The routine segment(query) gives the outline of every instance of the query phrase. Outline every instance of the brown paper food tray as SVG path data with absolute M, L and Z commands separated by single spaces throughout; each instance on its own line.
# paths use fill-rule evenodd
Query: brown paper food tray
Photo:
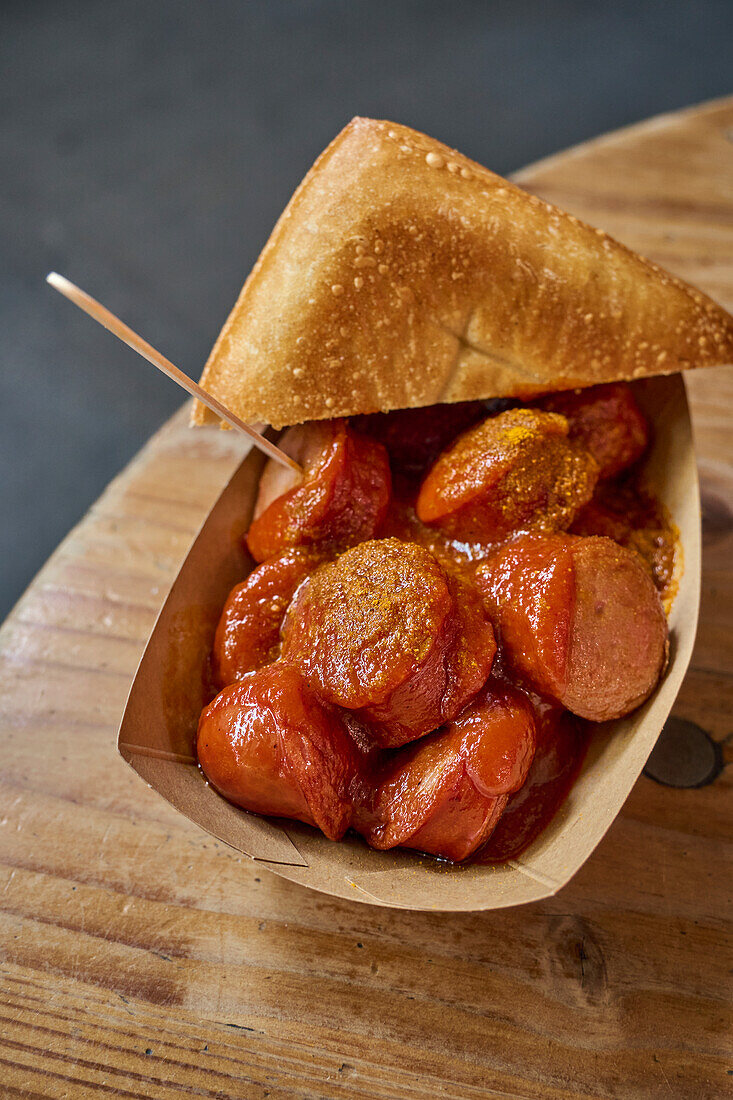
M 220 495 L 192 546 L 158 618 L 135 677 L 119 731 L 118 750 L 144 780 L 190 820 L 279 875 L 325 893 L 364 902 L 412 909 L 455 911 L 487 910 L 529 902 L 557 893 L 588 858 L 617 815 L 641 771 L 671 709 L 689 663 L 695 635 L 700 591 L 700 502 L 688 407 L 683 380 L 677 376 L 636 383 L 635 392 L 654 424 L 655 442 L 646 467 L 646 480 L 666 506 L 679 530 L 684 567 L 670 617 L 671 651 L 667 675 L 650 700 L 629 718 L 595 727 L 583 768 L 566 802 L 544 832 L 517 860 L 498 865 L 455 866 L 406 850 L 375 852 L 353 835 L 336 844 L 307 826 L 255 816 L 230 805 L 207 784 L 196 764 L 193 747 L 199 712 L 205 700 L 207 661 L 215 626 L 227 593 L 253 566 L 241 544 L 251 513 L 263 459 L 251 451 Z

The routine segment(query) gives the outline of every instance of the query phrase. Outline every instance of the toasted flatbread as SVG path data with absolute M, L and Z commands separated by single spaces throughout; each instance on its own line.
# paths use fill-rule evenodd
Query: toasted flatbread
M 610 238 L 423 134 L 390 122 L 356 118 L 335 138 L 309 171 L 277 223 L 215 345 L 200 384 L 244 420 L 282 426 L 310 420 L 504 395 L 523 399 L 544 392 L 672 372 L 733 361 L 733 318 L 710 298 Z M 198 404 L 192 420 L 200 424 L 215 418 Z

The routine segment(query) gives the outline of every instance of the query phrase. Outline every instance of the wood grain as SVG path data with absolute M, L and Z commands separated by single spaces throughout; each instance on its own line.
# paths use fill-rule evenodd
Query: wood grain
M 0 1080 L 6 1097 L 196 1097 L 533 1098 L 722 1097 L 731 1083 L 730 1002 L 730 768 L 706 788 L 673 791 L 642 777 L 605 840 L 575 879 L 556 898 L 516 910 L 453 916 L 393 911 L 328 899 L 275 877 L 190 825 L 140 782 L 115 753 L 115 731 L 134 670 L 158 609 L 200 523 L 242 451 L 232 433 L 189 432 L 182 410 L 115 481 L 43 569 L 0 632 L 3 791 L 0 836 Z M 543 162 L 520 174 L 523 184 L 597 224 L 733 306 L 733 98 L 624 131 Z M 733 441 L 733 371 L 725 367 L 689 377 L 704 499 L 704 591 L 698 645 L 674 713 L 698 722 L 720 740 L 730 736 L 733 707 Z

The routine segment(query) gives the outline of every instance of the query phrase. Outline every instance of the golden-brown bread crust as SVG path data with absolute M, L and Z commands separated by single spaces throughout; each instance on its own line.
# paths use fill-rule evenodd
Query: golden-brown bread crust
M 328 146 L 295 192 L 247 280 L 206 364 L 200 383 L 246 422 L 265 421 L 279 427 L 307 420 L 496 396 L 516 397 L 733 361 L 733 319 L 708 297 L 593 228 L 519 188 L 431 138 L 395 123 L 356 118 Z M 194 407 L 194 424 L 215 419 L 202 405 Z

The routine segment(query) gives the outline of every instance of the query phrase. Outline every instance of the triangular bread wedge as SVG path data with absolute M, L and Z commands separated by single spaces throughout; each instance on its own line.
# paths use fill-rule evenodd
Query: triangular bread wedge
M 471 399 L 532 394 L 733 361 L 733 319 L 709 298 L 586 224 L 531 195 L 433 139 L 394 123 L 356 118 L 335 138 L 303 180 L 275 227 L 215 345 L 200 383 L 245 421 L 264 421 L 279 427 L 313 419 Z M 214 419 L 200 404 L 194 411 L 194 423 Z

